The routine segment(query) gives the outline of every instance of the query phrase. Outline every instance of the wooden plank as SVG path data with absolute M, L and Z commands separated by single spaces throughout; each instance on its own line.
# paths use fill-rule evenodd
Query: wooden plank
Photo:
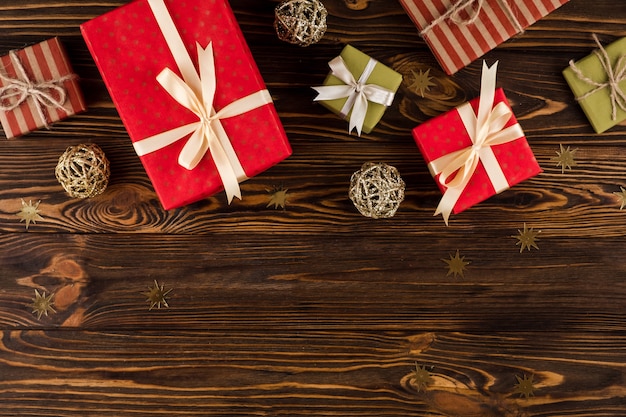
M 620 239 L 600 239 L 590 251 L 579 238 L 544 238 L 539 251 L 519 253 L 516 240 L 507 235 L 495 240 L 455 237 L 456 247 L 449 247 L 448 240 L 413 236 L 413 241 L 396 239 L 394 234 L 348 238 L 341 235 L 303 236 L 296 240 L 282 235 L 165 236 L 138 235 L 37 235 L 29 234 L 0 235 L 0 322 L 5 329 L 75 327 L 87 329 L 212 329 L 231 330 L 276 326 L 296 332 L 311 329 L 348 329 L 388 331 L 422 328 L 456 331 L 623 331 L 625 327 L 626 289 L 622 281 L 626 267 L 622 260 L 626 256 Z M 155 281 L 173 291 L 168 296 L 170 308 L 150 311 L 145 294 Z M 56 314 L 39 318 L 31 312 L 35 290 L 54 295 Z M 445 262 L 458 248 L 469 262 L 463 278 L 450 276 Z
M 622 376 L 625 362 L 624 337 L 616 333 L 582 332 L 574 336 L 558 332 L 539 338 L 533 333 L 461 333 L 409 331 L 385 332 L 285 332 L 279 326 L 250 332 L 203 330 L 183 332 L 170 330 L 125 332 L 114 331 L 3 331 L 0 349 L 0 395 L 6 415 L 35 416 L 106 416 L 165 415 L 188 416 L 260 415 L 431 416 L 435 415 L 492 416 L 542 415 L 546 416 L 619 415 L 625 407 Z M 533 394 L 527 398 L 517 392 L 518 379 L 533 378 Z M 425 386 L 417 384 L 413 378 L 416 365 L 429 371 L 431 382 Z

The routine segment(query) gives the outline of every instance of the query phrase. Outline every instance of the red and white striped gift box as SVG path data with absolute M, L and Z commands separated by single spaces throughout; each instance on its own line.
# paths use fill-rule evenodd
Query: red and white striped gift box
M 73 72 L 66 53 L 59 39 L 55 37 L 17 51 L 14 57 L 7 55 L 0 57 L 0 70 L 6 78 L 23 82 L 30 82 L 35 85 L 52 83 L 64 89 L 67 97 L 61 107 L 54 106 L 38 103 L 32 95 L 27 95 L 26 99 L 18 106 L 12 110 L 0 111 L 0 121 L 4 130 L 6 137 L 10 139 L 49 125 L 50 124 L 86 110 L 82 93 L 80 89 L 77 77 L 70 78 Z M 19 94 L 6 90 L 7 96 L 2 99 L 2 105 L 9 107 L 19 101 Z M 26 73 L 28 80 L 23 79 L 23 75 L 18 74 L 15 61 L 16 57 Z M 0 78 L 0 89 L 13 84 L 13 81 L 8 81 Z M 49 92 L 50 96 L 58 96 L 53 92 Z M 40 106 L 41 112 L 36 108 Z M 63 81 L 57 83 L 58 79 Z M 45 119 L 41 118 L 42 113 Z
M 455 0 L 399 0 L 417 27 L 444 70 L 450 75 L 459 70 L 569 1 L 570 0 L 485 0 L 481 1 Z M 467 7 L 459 12 L 457 20 L 444 16 L 462 3 L 469 3 Z M 472 11 L 478 10 L 475 21 L 471 16 Z

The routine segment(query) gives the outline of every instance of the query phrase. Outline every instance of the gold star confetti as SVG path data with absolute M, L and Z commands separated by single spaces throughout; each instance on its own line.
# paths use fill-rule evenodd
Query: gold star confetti
M 44 220 L 39 214 L 40 210 L 38 208 L 40 201 L 33 205 L 31 199 L 27 205 L 23 198 L 21 200 L 22 208 L 16 215 L 20 218 L 20 222 L 25 221 L 26 230 L 28 230 L 31 221 L 34 225 L 38 221 Z
M 157 280 L 154 280 L 154 287 L 149 287 L 149 292 L 142 293 L 148 297 L 146 301 L 150 303 L 149 311 L 151 310 L 156 306 L 159 310 L 162 304 L 165 308 L 169 308 L 166 297 L 173 289 L 164 290 L 164 285 L 159 286 Z
M 535 389 L 533 380 L 534 376 L 532 374 L 529 379 L 525 374 L 523 379 L 516 375 L 516 378 L 518 382 L 515 386 L 514 394 L 520 394 L 520 397 L 524 395 L 527 399 L 531 396 L 534 396 L 533 390 Z
M 424 92 L 429 91 L 431 86 L 437 85 L 431 81 L 434 78 L 429 75 L 430 68 L 424 72 L 420 69 L 418 74 L 416 71 L 412 70 L 411 71 L 413 77 L 413 81 L 409 88 L 422 96 L 420 97 L 424 97 Z
M 274 205 L 274 209 L 280 207 L 284 209 L 287 202 L 287 193 L 288 189 L 283 189 L 281 185 L 280 187 L 275 187 L 271 190 L 268 190 L 271 194 L 270 200 L 266 207 L 268 208 L 272 205 Z
M 621 191 L 619 192 L 614 192 L 613 194 L 617 196 L 619 200 L 620 204 L 620 210 L 622 210 L 626 204 L 626 191 L 621 185 L 620 187 Z
M 35 288 L 35 298 L 32 299 L 33 303 L 31 306 L 33 309 L 32 313 L 37 315 L 38 321 L 42 315 L 48 316 L 48 312 L 57 313 L 53 307 L 53 303 L 52 299 L 54 295 L 53 293 L 46 297 L 46 293 L 40 294 Z
M 516 245 L 520 245 L 520 252 L 521 254 L 526 247 L 530 252 L 532 246 L 539 251 L 536 241 L 540 239 L 536 238 L 541 231 L 536 231 L 532 228 L 528 229 L 525 222 L 522 230 L 518 230 L 519 235 L 514 235 L 510 236 L 518 239 Z
M 556 167 L 561 167 L 563 173 L 565 172 L 565 168 L 571 170 L 571 168 L 577 165 L 575 159 L 575 153 L 579 150 L 576 148 L 571 150 L 570 147 L 564 148 L 562 144 L 560 144 L 560 151 L 556 151 L 557 156 L 550 159 L 556 163 Z
M 450 259 L 442 259 L 442 261 L 446 263 L 448 267 L 448 272 L 446 276 L 453 274 L 454 277 L 460 276 L 463 277 L 466 264 L 467 265 L 471 263 L 468 261 L 464 261 L 465 256 L 461 257 L 459 255 L 459 249 L 454 257 L 450 253 Z
M 430 374 L 426 369 L 425 366 L 423 367 L 418 366 L 416 362 L 415 367 L 417 368 L 413 372 L 412 379 L 417 387 L 418 392 L 422 390 L 422 389 L 426 390 L 429 385 L 432 384 L 433 380 Z

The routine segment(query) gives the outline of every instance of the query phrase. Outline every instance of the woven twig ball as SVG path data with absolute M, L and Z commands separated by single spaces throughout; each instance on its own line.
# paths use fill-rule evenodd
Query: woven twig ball
M 361 169 L 352 175 L 350 183 L 349 195 L 355 206 L 362 215 L 376 219 L 381 218 L 389 218 L 394 216 L 400 204 L 404 199 L 405 184 L 396 168 L 384 163 L 376 163 L 368 162 L 362 165 Z
M 87 198 L 95 196 L 102 193 L 107 187 L 110 174 L 109 162 L 104 153 L 96 144 L 79 144 L 81 145 L 71 146 L 61 155 L 55 170 L 55 175 L 57 179 L 70 196 L 76 198 Z
M 322 38 L 326 31 L 327 27 L 326 21 L 327 15 L 327 11 L 323 4 L 318 0 L 285 0 L 278 5 L 275 9 L 275 16 L 274 27 L 279 38 L 284 41 L 301 46 L 305 47 L 317 42 Z

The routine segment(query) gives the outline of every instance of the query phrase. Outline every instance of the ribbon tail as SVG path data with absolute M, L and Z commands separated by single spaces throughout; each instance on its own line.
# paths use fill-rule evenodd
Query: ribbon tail
M 441 214 L 447 227 L 449 225 L 449 218 L 453 210 L 454 206 L 463 192 L 463 190 L 459 188 L 448 188 L 445 192 L 434 214 L 434 216 Z
M 368 103 L 367 99 L 364 94 L 359 93 L 356 97 L 352 111 L 350 116 L 349 127 L 350 134 L 355 127 L 359 136 L 361 136 L 362 129 L 365 119 L 368 107 Z
M 241 200 L 241 193 L 238 180 L 237 175 L 230 161 L 226 152 L 218 139 L 212 131 L 208 143 L 213 160 L 223 184 L 229 205 L 231 203 L 234 196 Z
M 138 156 L 142 156 L 156 151 L 168 146 L 194 131 L 200 126 L 200 122 L 195 122 L 190 124 L 179 127 L 133 143 L 133 146 Z
M 353 86 L 347 85 L 337 85 L 333 86 L 326 86 L 312 87 L 318 94 L 314 99 L 314 101 L 321 101 L 339 99 L 349 97 L 355 90 Z

